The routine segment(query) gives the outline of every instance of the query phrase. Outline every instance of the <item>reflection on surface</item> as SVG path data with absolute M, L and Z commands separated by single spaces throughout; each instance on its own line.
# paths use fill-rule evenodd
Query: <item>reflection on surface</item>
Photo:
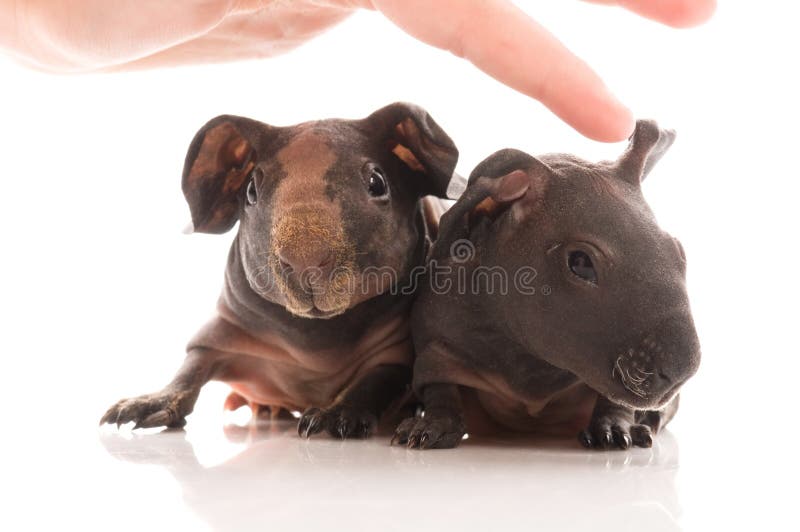
M 216 530 L 326 528 L 349 525 L 355 529 L 447 529 L 457 522 L 461 530 L 519 529 L 551 529 L 678 530 L 679 505 L 673 480 L 678 468 L 678 445 L 668 430 L 657 436 L 654 448 L 603 452 L 586 452 L 573 441 L 533 439 L 519 436 L 501 439 L 472 438 L 457 450 L 417 451 L 388 446 L 388 438 L 380 437 L 365 441 L 339 441 L 323 437 L 304 441 L 296 436 L 294 422 L 265 422 L 242 427 L 229 425 L 225 430 L 230 449 L 245 449 L 214 467 L 202 467 L 189 440 L 194 435 L 182 431 L 128 436 L 107 432 L 100 435 L 104 447 L 116 458 L 133 463 L 158 465 L 169 471 L 180 484 L 186 505 Z

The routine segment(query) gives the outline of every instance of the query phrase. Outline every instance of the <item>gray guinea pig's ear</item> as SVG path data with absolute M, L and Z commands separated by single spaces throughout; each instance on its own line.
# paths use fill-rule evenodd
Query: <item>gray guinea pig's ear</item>
M 515 169 L 501 176 L 491 178 L 485 177 L 478 179 L 476 186 L 485 181 L 488 193 L 484 199 L 475 205 L 469 213 L 469 226 L 473 224 L 482 217 L 495 218 L 517 200 L 526 195 L 530 189 L 538 199 L 543 195 L 550 173 L 549 167 L 534 158 L 535 163 L 529 165 L 522 169 Z
M 638 186 L 646 177 L 654 166 L 666 152 L 675 140 L 676 135 L 673 130 L 661 129 L 654 120 L 638 120 L 635 130 L 629 140 L 629 144 L 626 150 L 615 164 L 618 177 L 634 185 Z
M 470 176 L 467 189 L 464 195 L 474 199 L 469 214 L 470 219 L 476 219 L 482 216 L 493 216 L 527 193 L 533 187 L 533 192 L 538 198 L 543 195 L 552 172 L 548 166 L 538 159 L 524 152 L 513 149 L 504 149 L 496 152 L 477 165 Z M 466 203 L 460 200 L 457 204 Z
M 191 222 L 193 232 L 224 233 L 234 225 L 238 218 L 240 192 L 256 163 L 256 146 L 260 137 L 273 128 L 251 119 L 229 115 L 224 115 L 212 119 L 197 132 L 188 149 L 184 165 L 182 180 L 182 189 L 191 213 Z
M 434 256 L 440 258 L 438 254 L 455 240 L 469 238 L 473 227 L 481 219 L 495 217 L 532 191 L 534 199 L 543 197 L 547 187 L 552 171 L 546 164 L 523 152 L 508 149 L 497 152 L 480 163 L 471 174 L 467 187 L 456 203 L 441 216 L 438 239 L 446 244 L 435 250 Z

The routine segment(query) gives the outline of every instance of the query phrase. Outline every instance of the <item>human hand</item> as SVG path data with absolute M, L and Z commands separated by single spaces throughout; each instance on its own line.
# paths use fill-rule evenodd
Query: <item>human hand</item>
M 26 61 L 46 70 L 71 72 L 144 68 L 203 62 L 220 62 L 277 55 L 306 42 L 361 8 L 377 10 L 413 37 L 463 58 L 506 85 L 536 99 L 583 134 L 600 141 L 618 141 L 628 137 L 634 126 L 632 114 L 609 92 L 600 78 L 551 34 L 509 0 L 177 0 L 119 0 L 112 3 L 105 0 L 0 0 L 0 46 Z M 643 16 L 677 27 L 695 26 L 709 18 L 715 9 L 716 0 L 587 0 L 596 3 L 618 5 Z

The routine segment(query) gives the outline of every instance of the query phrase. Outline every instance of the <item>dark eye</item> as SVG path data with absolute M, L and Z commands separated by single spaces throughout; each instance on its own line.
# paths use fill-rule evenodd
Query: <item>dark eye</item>
M 373 197 L 377 198 L 386 196 L 388 193 L 388 185 L 385 177 L 379 169 L 375 168 L 370 171 L 368 182 L 368 193 Z
M 248 183 L 246 191 L 246 196 L 248 204 L 255 205 L 257 201 L 257 192 L 256 188 L 255 181 L 251 178 Z
M 254 169 L 249 178 L 246 190 L 246 197 L 248 204 L 252 205 L 256 204 L 258 199 L 257 186 L 256 180 L 262 178 L 262 173 L 260 169 Z
M 591 259 L 588 254 L 582 251 L 574 251 L 569 254 L 568 261 L 568 265 L 572 273 L 583 279 L 592 283 L 597 283 L 597 275 Z

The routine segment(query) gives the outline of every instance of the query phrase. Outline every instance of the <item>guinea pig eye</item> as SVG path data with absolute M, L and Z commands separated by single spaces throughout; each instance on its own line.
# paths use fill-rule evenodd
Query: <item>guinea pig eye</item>
M 247 202 L 251 205 L 255 205 L 257 201 L 257 192 L 255 182 L 252 178 L 248 183 L 246 193 Z
M 255 172 L 254 171 L 247 183 L 247 191 L 244 193 L 247 198 L 247 203 L 251 205 L 255 205 L 258 200 L 258 191 L 256 188 Z
M 571 272 L 577 276 L 589 282 L 596 284 L 597 282 L 597 274 L 591 259 L 588 254 L 582 251 L 572 251 L 568 257 L 568 265 Z
M 258 184 L 264 177 L 263 171 L 261 168 L 255 167 L 251 173 L 246 188 L 246 200 L 249 205 L 256 205 L 258 198 L 258 192 L 257 190 Z
M 367 187 L 369 195 L 376 198 L 385 197 L 388 193 L 388 185 L 385 177 L 381 171 L 374 167 L 369 174 Z

